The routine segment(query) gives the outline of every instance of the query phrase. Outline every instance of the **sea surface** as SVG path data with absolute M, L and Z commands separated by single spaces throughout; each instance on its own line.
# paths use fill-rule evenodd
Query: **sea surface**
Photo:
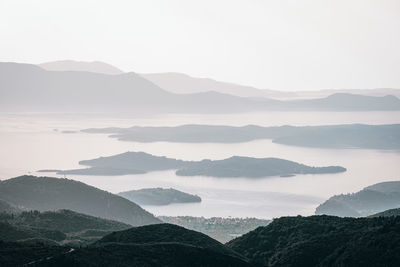
M 145 117 L 111 117 L 100 114 L 86 114 L 0 113 L 0 180 L 28 174 L 64 177 L 50 173 L 36 173 L 41 169 L 64 169 L 79 168 L 79 161 L 131 151 L 143 151 L 151 154 L 187 160 L 221 159 L 233 156 L 270 157 L 277 157 L 294 161 L 313 166 L 339 165 L 347 168 L 347 172 L 336 174 L 297 175 L 293 177 L 243 178 L 181 177 L 175 175 L 174 171 L 162 171 L 136 175 L 114 176 L 91 176 L 69 175 L 65 178 L 77 180 L 114 193 L 135 189 L 154 187 L 172 188 L 199 195 L 203 201 L 195 204 L 176 204 L 165 206 L 142 206 L 156 215 L 184 215 L 209 217 L 216 216 L 272 218 L 288 215 L 311 215 L 318 205 L 334 194 L 355 192 L 367 186 L 378 182 L 400 180 L 400 151 L 388 151 L 364 149 L 323 149 L 298 147 L 276 144 L 268 140 L 261 140 L 232 144 L 205 143 L 199 144 L 159 142 L 152 143 L 122 142 L 109 137 L 105 134 L 91 134 L 78 132 L 83 129 L 94 127 L 169 126 L 188 124 L 204 124 L 241 126 L 250 124 L 265 126 L 296 125 L 324 125 L 358 123 L 373 124 L 387 124 L 400 123 L 400 112 L 265 112 L 255 113 L 205 115 L 173 114 Z

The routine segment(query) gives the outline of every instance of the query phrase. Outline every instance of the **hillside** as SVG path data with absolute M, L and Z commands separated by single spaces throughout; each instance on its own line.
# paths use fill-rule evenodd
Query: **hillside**
M 43 228 L 61 231 L 65 233 L 79 232 L 85 230 L 98 230 L 115 231 L 122 230 L 132 227 L 130 225 L 119 222 L 87 215 L 85 214 L 74 212 L 70 210 L 57 210 L 59 211 L 31 212 L 23 212 L 19 215 L 15 215 L 12 220 L 8 220 L 8 222 L 13 224 L 39 228 Z
M 68 209 L 73 211 L 107 219 L 115 220 L 136 226 L 161 222 L 159 220 L 136 204 L 124 198 L 74 180 L 47 177 L 21 176 L 11 179 L 0 181 L 0 194 L 2 199 L 13 205 L 25 210 L 52 211 L 62 209 Z
M 16 207 L 11 205 L 5 201 L 4 201 L 0 199 L 0 213 L 18 213 L 22 211 Z
M 38 239 L 47 239 L 57 241 L 61 241 L 67 238 L 66 234 L 58 230 L 54 229 L 41 228 L 31 227 L 23 225 L 14 225 L 4 221 L 0 221 L 0 241 L 15 241 L 35 238 Z
M 201 198 L 199 196 L 190 194 L 171 188 L 167 189 L 161 188 L 144 188 L 146 189 L 132 190 L 118 193 L 118 195 L 126 198 L 131 201 L 140 205 L 168 205 L 174 203 L 186 203 L 201 202 Z
M 207 125 L 185 125 L 173 127 L 140 127 L 136 126 L 128 128 L 96 128 L 81 130 L 87 133 L 100 133 L 111 134 L 110 137 L 123 141 L 146 142 L 156 142 L 160 141 L 173 142 L 198 143 L 237 143 L 263 139 L 271 139 L 276 143 L 298 146 L 311 147 L 336 148 L 394 149 L 400 149 L 400 124 L 388 125 L 374 125 L 350 124 L 348 125 L 314 126 L 306 126 L 298 127 L 294 126 L 264 127 L 252 125 L 239 127 L 229 126 Z
M 346 169 L 339 166 L 317 167 L 312 167 L 283 159 L 275 158 L 261 158 L 241 157 L 235 156 L 227 159 L 221 160 L 183 161 L 165 157 L 155 156 L 142 152 L 127 152 L 121 154 L 89 160 L 79 161 L 81 165 L 91 166 L 90 168 L 59 171 L 59 174 L 103 175 L 114 175 L 143 173 L 152 171 L 177 169 L 176 175 L 183 176 L 193 176 L 200 175 L 214 177 L 249 177 L 288 176 L 299 174 L 312 174 L 337 173 L 346 171 Z
M 247 257 L 254 263 L 264 266 L 302 266 L 306 267 L 321 266 L 398 266 L 400 262 L 400 217 L 360 218 L 343 218 L 327 216 L 318 216 L 304 217 L 299 216 L 295 217 L 283 217 L 275 220 L 267 226 L 258 228 L 251 232 L 229 242 L 227 246 Z
M 46 260 L 39 266 L 99 266 L 100 264 L 104 266 L 251 266 L 245 258 L 218 242 L 203 234 L 185 229 L 178 226 L 167 224 L 159 224 L 155 225 L 133 228 L 123 231 L 113 233 L 107 236 L 90 246 Z
M 390 209 L 400 207 L 400 181 L 394 181 L 392 182 L 384 182 L 369 186 L 358 192 L 352 194 L 340 195 L 336 195 L 330 198 L 316 208 L 315 214 L 323 214 L 347 217 L 358 217 L 367 216 Z
M 4 267 L 8 267 L 23 266 L 31 262 L 56 256 L 70 251 L 70 248 L 61 246 L 48 245 L 43 243 L 35 243 L 31 244 L 24 242 L 5 242 L 0 240 L 0 266 Z
M 78 213 L 68 210 L 59 210 L 54 212 L 52 211 L 41 212 L 35 211 L 25 211 L 19 214 L 14 214 L 0 213 L 0 240 L 7 241 L 24 241 L 29 240 L 29 242 L 49 242 L 50 240 L 64 244 L 72 245 L 77 244 L 87 244 L 99 239 L 105 235 L 115 231 L 127 229 L 131 227 L 131 225 Z

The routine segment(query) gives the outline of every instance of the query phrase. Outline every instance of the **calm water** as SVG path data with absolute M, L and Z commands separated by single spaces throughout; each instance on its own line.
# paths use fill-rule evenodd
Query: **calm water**
M 46 114 L 0 114 L 0 178 L 5 179 L 47 168 L 62 169 L 77 168 L 79 160 L 88 159 L 130 151 L 143 151 L 153 154 L 188 160 L 215 159 L 227 158 L 234 155 L 260 157 L 279 157 L 314 166 L 339 165 L 346 167 L 349 171 L 338 174 L 312 175 L 300 175 L 288 178 L 275 177 L 259 179 L 194 177 L 180 177 L 175 175 L 173 171 L 153 172 L 142 175 L 110 176 L 68 176 L 68 178 L 78 180 L 114 193 L 127 190 L 151 187 L 171 187 L 201 196 L 203 201 L 197 204 L 179 204 L 160 207 L 147 206 L 143 207 L 157 215 L 174 215 L 252 217 L 269 218 L 285 215 L 309 215 L 313 213 L 316 206 L 334 194 L 353 192 L 377 182 L 393 180 L 400 180 L 400 151 L 387 151 L 348 149 L 344 150 L 332 149 L 301 148 L 275 144 L 268 140 L 260 140 L 235 144 L 217 144 L 213 143 L 197 144 L 159 142 L 153 143 L 121 142 L 101 134 L 90 134 L 80 133 L 64 134 L 63 130 L 73 131 L 91 127 L 108 127 L 112 126 L 127 127 L 135 125 L 179 125 L 189 123 L 236 125 L 256 124 L 267 126 L 286 125 L 310 125 L 354 123 L 382 124 L 391 123 L 400 123 L 400 112 L 335 112 L 310 113 L 306 112 L 271 112 L 228 115 L 173 115 L 144 118 L 103 118 L 97 115 L 67 114 L 50 115 Z

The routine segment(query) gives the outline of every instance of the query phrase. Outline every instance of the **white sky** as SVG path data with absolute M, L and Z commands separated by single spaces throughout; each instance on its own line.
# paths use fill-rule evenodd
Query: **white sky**
M 394 0 L 246 0 L 125 0 L 92 0 L 0 0 L 0 61 L 9 61 L 35 63 L 65 59 L 89 61 L 98 60 L 112 64 L 126 71 L 145 72 L 177 71 L 200 77 L 207 77 L 265 88 L 290 90 L 332 88 L 374 88 L 383 87 L 400 88 L 400 0 Z

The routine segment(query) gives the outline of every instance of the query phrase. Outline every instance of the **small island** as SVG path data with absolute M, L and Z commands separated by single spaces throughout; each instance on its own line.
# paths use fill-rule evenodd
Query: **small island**
M 190 194 L 171 188 L 167 189 L 161 188 L 146 188 L 144 189 L 134 190 L 118 193 L 118 195 L 123 197 L 131 201 L 140 205 L 167 205 L 175 203 L 192 203 L 201 202 L 201 198 L 199 196 Z
M 87 168 L 59 171 L 58 174 L 91 175 L 117 175 L 140 174 L 153 171 L 170 170 L 176 170 L 176 175 L 181 176 L 196 176 L 223 177 L 232 178 L 230 177 L 257 178 L 276 176 L 290 177 L 299 174 L 321 174 L 345 172 L 346 168 L 339 166 L 334 166 L 314 167 L 283 159 L 275 158 L 258 158 L 234 156 L 223 160 L 211 160 L 207 159 L 200 161 L 186 161 L 160 156 L 156 156 L 142 152 L 127 152 L 121 154 L 89 160 L 79 161 L 81 165 L 90 166 Z

